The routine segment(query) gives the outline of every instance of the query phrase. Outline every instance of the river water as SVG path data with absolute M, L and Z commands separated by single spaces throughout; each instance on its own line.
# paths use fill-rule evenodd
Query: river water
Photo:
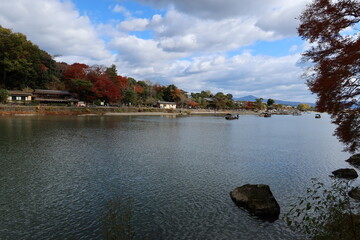
M 281 219 L 274 222 L 263 221 L 236 207 L 230 198 L 229 191 L 244 184 L 268 184 L 281 207 L 281 216 L 289 209 L 289 205 L 305 192 L 306 187 L 310 186 L 310 178 L 316 177 L 326 183 L 330 181 L 329 174 L 335 169 L 349 166 L 345 161 L 350 155 L 341 151 L 343 147 L 332 134 L 335 128 L 328 116 L 323 114 L 321 119 L 315 119 L 313 113 L 300 116 L 273 116 L 269 118 L 254 116 L 241 116 L 239 120 L 227 121 L 217 116 L 199 116 L 171 118 L 163 116 L 76 116 L 0 117 L 0 239 L 102 239 L 102 217 L 107 201 L 118 198 L 133 200 L 133 217 L 131 223 L 136 239 L 298 239 L 297 235 L 291 232 Z

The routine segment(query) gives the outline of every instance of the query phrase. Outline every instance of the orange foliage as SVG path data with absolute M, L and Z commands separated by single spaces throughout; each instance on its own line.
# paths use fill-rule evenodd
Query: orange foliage
M 86 71 L 89 67 L 89 66 L 85 64 L 75 63 L 73 64 L 68 66 L 66 70 L 65 71 L 64 75 L 63 75 L 66 80 L 81 79 L 86 79 Z
M 200 104 L 191 100 L 189 100 L 185 103 L 189 106 L 194 107 L 198 107 Z
M 139 85 L 135 85 L 135 92 L 138 93 L 143 93 L 144 92 L 144 88 L 143 87 Z

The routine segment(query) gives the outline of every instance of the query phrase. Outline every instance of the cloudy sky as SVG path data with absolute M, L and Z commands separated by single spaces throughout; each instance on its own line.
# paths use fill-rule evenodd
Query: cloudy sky
M 309 102 L 315 102 L 315 96 L 310 93 L 301 76 L 304 70 L 299 61 L 302 51 L 308 45 L 297 36 L 296 28 L 299 23 L 296 19 L 310 0 L 127 0 L 100 0 L 94 1 L 82 0 L 1 0 L 0 25 L 16 32 L 21 32 L 27 35 L 29 40 L 56 57 L 56 61 L 64 61 L 70 64 L 76 62 L 107 65 L 116 64 L 120 75 L 132 77 L 138 80 L 150 80 L 164 85 L 173 84 L 189 92 L 197 92 L 208 89 L 214 93 L 218 92 L 231 93 L 236 97 L 254 95 L 258 97 Z

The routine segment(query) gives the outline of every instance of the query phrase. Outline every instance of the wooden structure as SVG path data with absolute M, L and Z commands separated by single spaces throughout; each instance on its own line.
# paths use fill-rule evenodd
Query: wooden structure
M 49 90 L 35 89 L 33 93 L 33 100 L 42 103 L 57 103 L 74 104 L 78 102 L 78 99 L 75 99 L 71 93 L 67 91 L 51 90 Z

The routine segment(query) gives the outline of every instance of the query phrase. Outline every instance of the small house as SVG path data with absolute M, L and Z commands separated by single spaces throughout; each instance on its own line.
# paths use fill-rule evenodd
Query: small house
M 209 98 L 204 98 L 204 99 L 207 104 L 208 108 L 210 108 L 215 109 L 216 107 L 216 99 L 211 97 Z
M 158 101 L 158 107 L 162 109 L 176 109 L 176 103 L 174 102 Z
M 8 90 L 8 102 L 31 102 L 32 100 L 32 94 L 30 93 L 25 92 L 21 91 L 13 90 Z

